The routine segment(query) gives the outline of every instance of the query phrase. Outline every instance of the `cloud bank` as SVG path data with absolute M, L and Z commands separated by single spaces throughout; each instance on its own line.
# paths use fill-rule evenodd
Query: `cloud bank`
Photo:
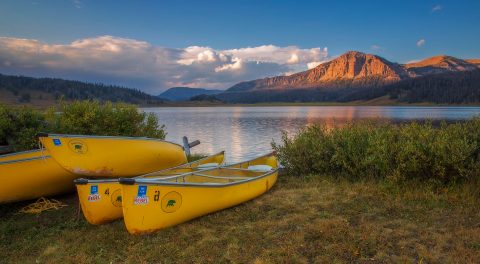
M 156 94 L 167 88 L 175 86 L 182 86 L 216 88 L 227 88 L 238 82 L 299 71 L 311 68 L 328 58 L 328 48 L 318 48 L 302 49 L 296 46 L 281 47 L 270 45 L 224 50 L 217 50 L 209 47 L 193 46 L 185 48 L 170 48 L 152 45 L 148 42 L 111 36 L 101 36 L 99 37 L 77 40 L 69 44 L 50 44 L 31 39 L 0 37 L 0 73 L 44 77 L 55 77 L 120 85 L 140 89 L 150 93 Z

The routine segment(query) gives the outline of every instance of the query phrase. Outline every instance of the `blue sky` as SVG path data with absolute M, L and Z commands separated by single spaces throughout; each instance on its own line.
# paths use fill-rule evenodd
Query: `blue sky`
M 219 88 L 225 88 L 238 81 L 298 71 L 339 55 L 348 50 L 356 50 L 380 55 L 390 60 L 402 63 L 440 54 L 446 54 L 462 58 L 480 58 L 480 1 L 224 1 L 89 1 L 85 0 L 15 1 L 4 0 L 0 2 L 0 48 L 1 72 L 42 76 L 46 75 L 85 80 L 110 82 L 140 88 L 150 92 L 159 91 L 171 85 L 209 86 Z M 157 61 L 149 68 L 142 71 L 143 63 L 132 58 L 123 58 L 121 62 L 135 64 L 136 72 L 128 73 L 128 69 L 118 69 L 114 72 L 88 70 L 88 63 L 104 63 L 105 68 L 120 61 L 105 62 L 109 55 L 97 47 L 117 47 L 114 51 L 123 54 L 141 50 L 146 59 L 156 55 Z M 65 60 L 76 58 L 82 54 L 88 54 L 88 49 L 100 51 L 95 58 L 102 58 L 100 62 L 94 60 L 80 65 L 75 69 L 71 63 L 52 59 L 61 56 Z M 21 54 L 26 45 L 30 47 L 33 41 L 47 53 L 28 60 L 29 54 Z M 172 79 L 138 75 L 147 71 L 154 75 L 157 70 L 177 77 Z M 172 61 L 181 62 L 182 67 L 162 67 Z M 70 45 L 81 40 L 89 40 L 79 49 L 79 45 Z M 53 52 L 57 45 L 63 45 L 58 52 Z M 203 57 L 208 58 L 200 64 L 198 58 Z M 73 49 L 80 53 L 72 56 Z M 251 48 L 264 47 L 257 50 Z

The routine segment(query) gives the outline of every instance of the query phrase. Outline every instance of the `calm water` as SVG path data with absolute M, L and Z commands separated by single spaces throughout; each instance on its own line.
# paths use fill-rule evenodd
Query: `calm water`
M 201 141 L 200 145 L 192 149 L 192 153 L 213 153 L 223 150 L 227 151 L 227 162 L 234 162 L 246 159 L 271 151 L 271 145 L 272 140 L 279 142 L 282 130 L 292 134 L 308 124 L 323 123 L 329 125 L 338 125 L 352 120 L 369 119 L 374 118 L 399 122 L 411 120 L 444 120 L 451 121 L 468 119 L 480 114 L 480 107 L 401 107 L 391 106 L 387 107 L 375 106 L 290 106 L 288 107 L 189 107 L 181 108 L 173 107 L 149 108 L 143 110 L 155 113 L 159 118 L 161 123 L 166 124 L 167 140 L 178 143 L 182 143 L 182 136 L 186 135 L 190 141 L 197 139 Z

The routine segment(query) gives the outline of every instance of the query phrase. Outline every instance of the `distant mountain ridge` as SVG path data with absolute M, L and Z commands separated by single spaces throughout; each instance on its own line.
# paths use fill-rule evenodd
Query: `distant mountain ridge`
M 407 79 L 432 74 L 436 74 L 459 71 L 468 71 L 478 69 L 480 60 L 462 60 L 454 57 L 442 55 L 429 58 L 419 62 L 406 64 L 400 64 L 391 62 L 379 56 L 355 51 L 349 51 L 333 60 L 323 63 L 312 69 L 287 76 L 279 76 L 243 82 L 237 84 L 227 89 L 227 92 L 240 92 L 273 89 L 277 90 L 288 89 L 333 88 L 377 87 Z
M 401 65 L 390 62 L 378 56 L 364 53 L 351 51 L 329 62 L 323 63 L 312 69 L 287 76 L 279 76 L 244 82 L 235 85 L 228 89 L 227 92 L 234 92 L 265 89 L 294 89 L 315 88 L 322 87 L 326 88 L 352 86 L 363 86 L 372 84 L 381 85 L 406 78 L 408 75 Z
M 159 95 L 157 96 L 160 98 L 167 99 L 173 101 L 186 101 L 190 100 L 190 98 L 200 95 L 213 95 L 225 92 L 222 90 L 207 89 L 201 88 L 179 87 L 172 87 L 165 91 Z
M 328 62 L 323 63 L 312 69 L 287 76 L 278 76 L 243 82 L 234 85 L 221 94 L 215 96 L 225 102 L 238 103 L 279 102 L 316 102 L 320 101 L 341 102 L 369 100 L 380 97 L 387 97 L 394 101 L 425 102 L 453 103 L 480 102 L 480 83 L 478 82 L 480 73 L 480 59 L 463 60 L 450 56 L 442 55 L 429 58 L 418 62 L 403 64 L 394 63 L 376 55 L 350 51 Z M 470 93 L 472 98 L 462 98 Z M 429 89 L 435 91 L 438 95 L 432 94 Z M 418 91 L 411 87 L 420 87 Z
M 434 56 L 418 62 L 406 64 L 402 66 L 410 73 L 408 74 L 412 77 L 423 76 L 433 74 L 438 74 L 450 72 L 467 71 L 478 69 L 478 66 L 474 63 L 472 63 L 467 60 L 462 60 L 451 56 L 441 55 L 439 56 Z

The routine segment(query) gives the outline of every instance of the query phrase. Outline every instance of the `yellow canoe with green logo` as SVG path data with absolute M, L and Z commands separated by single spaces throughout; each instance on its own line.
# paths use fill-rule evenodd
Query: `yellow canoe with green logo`
M 44 196 L 48 196 L 72 191 L 74 186 L 73 181 L 77 176 L 65 170 L 56 162 L 52 158 L 46 150 L 35 150 L 9 154 L 0 156 L 0 203 L 18 201 L 32 199 Z
M 82 211 L 86 219 L 90 224 L 99 225 L 119 219 L 123 217 L 122 204 L 121 187 L 117 179 L 105 179 L 101 180 L 83 179 L 77 179 L 75 182 Z M 199 170 L 204 170 L 208 168 L 217 167 L 223 164 L 225 152 L 221 152 L 213 155 L 196 161 L 171 168 L 139 176 L 134 178 L 155 177 L 164 177 L 188 173 Z
M 200 216 L 234 206 L 257 197 L 266 192 L 275 184 L 278 176 L 278 166 L 276 157 L 273 153 L 259 158 L 225 167 L 196 172 L 164 179 L 156 179 L 152 178 L 144 179 L 121 178 L 123 213 L 124 220 L 127 230 L 132 234 L 148 233 L 182 223 Z
M 65 169 L 75 174 L 93 177 L 112 178 L 127 177 L 131 177 L 176 166 L 186 163 L 187 159 L 183 147 L 177 144 L 157 139 L 128 137 L 103 136 L 64 135 L 54 134 L 39 134 L 38 137 L 41 143 L 49 152 L 52 157 Z

